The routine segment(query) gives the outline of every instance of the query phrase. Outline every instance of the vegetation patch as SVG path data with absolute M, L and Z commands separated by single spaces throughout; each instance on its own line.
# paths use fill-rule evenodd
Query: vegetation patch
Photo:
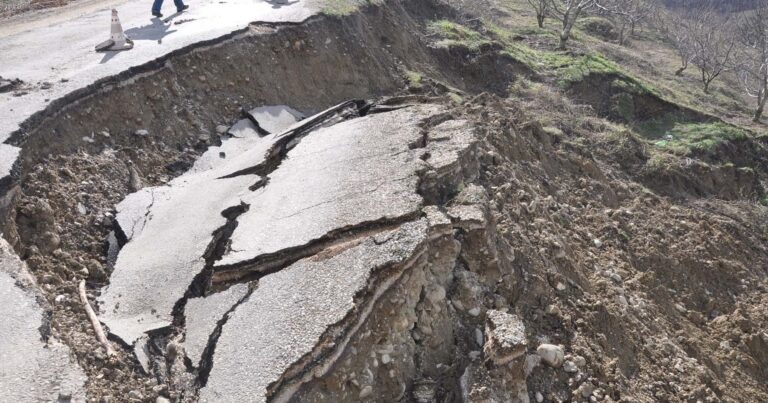
M 446 47 L 458 46 L 477 51 L 484 45 L 491 44 L 491 40 L 475 30 L 454 22 L 446 20 L 432 21 L 428 26 L 428 33 L 441 39 L 437 43 L 437 46 Z
M 370 4 L 382 4 L 383 0 L 323 0 L 321 9 L 323 14 L 330 15 L 343 16 L 351 14 L 361 7 Z
M 405 77 L 410 88 L 419 89 L 423 87 L 423 75 L 417 72 L 409 70 L 405 72 Z
M 711 150 L 722 144 L 727 142 L 746 139 L 748 135 L 746 131 L 740 128 L 720 122 L 713 122 L 711 123 L 676 123 L 663 137 L 654 143 L 658 147 L 668 150 L 679 155 L 689 155 L 694 152 Z

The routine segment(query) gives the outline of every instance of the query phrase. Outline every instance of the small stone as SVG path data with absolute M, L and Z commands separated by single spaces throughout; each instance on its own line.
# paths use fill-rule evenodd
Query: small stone
M 566 286 L 564 283 L 560 282 L 558 282 L 555 287 L 557 291 L 565 291 L 567 287 Z
M 535 399 L 538 403 L 542 403 L 544 400 L 544 399 L 543 395 L 539 392 L 537 391 L 535 394 Z
M 621 284 L 623 280 L 621 276 L 619 274 L 615 273 L 611 273 L 610 276 L 611 280 L 618 284 Z
M 481 312 L 480 308 L 476 307 L 471 309 L 468 312 L 470 315 L 476 317 L 477 315 L 478 317 Z
M 373 390 L 372 386 L 368 385 L 365 385 L 361 390 L 359 394 L 359 398 L 361 399 L 366 398 L 372 395 L 373 391 Z
M 391 358 L 389 354 L 383 354 L 381 358 L 381 360 L 382 364 L 386 365 L 390 363 L 391 362 Z
M 170 400 L 162 396 L 158 396 L 155 402 L 158 403 L 170 403 Z
M 66 301 L 67 300 L 67 296 L 62 294 L 58 295 L 57 295 L 54 300 L 56 304 L 60 304 Z
M 560 309 L 557 305 L 552 304 L 548 306 L 547 307 L 545 311 L 548 315 L 556 316 L 557 317 L 561 316 L 562 313 Z
M 593 240 L 595 247 L 600 248 L 603 246 L 603 242 L 599 239 L 598 240 L 597 238 Z
M 537 353 L 545 363 L 552 367 L 557 368 L 563 365 L 564 359 L 564 353 L 563 349 L 559 346 L 545 343 L 540 345 L 537 349 Z
M 138 391 L 136 390 L 132 390 L 128 392 L 127 397 L 132 400 L 136 400 L 140 401 L 143 399 L 143 395 Z
M 87 213 L 87 209 L 82 203 L 78 202 L 76 207 L 79 214 L 84 215 L 88 214 Z
M 594 387 L 590 382 L 584 382 L 577 390 L 583 398 L 587 398 L 591 396 L 593 391 Z
M 682 306 L 682 305 L 678 303 L 679 304 L 675 304 L 675 308 L 681 313 L 685 313 L 687 312 L 686 308 Z
M 91 143 L 91 144 L 95 142 L 95 139 L 91 137 L 85 136 L 83 138 L 82 136 L 82 141 L 83 141 L 87 143 Z
M 144 129 L 139 129 L 141 130 L 137 130 L 134 134 L 137 136 L 142 137 L 147 137 L 149 134 L 148 130 Z
M 483 346 L 484 342 L 484 336 L 482 330 L 481 331 L 478 327 L 474 330 L 475 340 L 478 346 Z
M 229 126 L 219 125 L 216 127 L 216 132 L 220 135 L 222 135 L 226 134 L 229 130 Z
M 481 353 L 480 351 L 470 351 L 468 354 L 468 355 L 471 360 L 475 360 L 480 357 Z
M 574 358 L 573 356 L 573 361 L 576 365 L 577 367 L 582 368 L 586 366 L 586 360 L 584 357 L 580 356 L 575 356 Z
M 563 364 L 563 368 L 566 372 L 570 373 L 574 373 L 578 372 L 578 368 L 574 362 L 569 360 Z

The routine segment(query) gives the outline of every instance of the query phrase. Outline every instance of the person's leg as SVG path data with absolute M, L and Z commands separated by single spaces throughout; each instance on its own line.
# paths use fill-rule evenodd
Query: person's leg
M 179 12 L 184 10 L 188 8 L 183 2 L 183 0 L 174 0 L 175 5 L 177 9 Z
M 154 0 L 154 2 L 152 8 L 152 12 L 155 13 L 160 13 L 160 11 L 162 6 L 163 0 Z

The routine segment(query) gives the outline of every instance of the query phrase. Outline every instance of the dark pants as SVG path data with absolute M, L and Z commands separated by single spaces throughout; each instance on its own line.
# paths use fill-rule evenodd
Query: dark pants
M 152 11 L 155 12 L 160 12 L 162 4 L 164 0 L 154 0 L 154 3 L 152 7 Z M 183 8 L 184 4 L 182 0 L 174 0 L 177 9 Z

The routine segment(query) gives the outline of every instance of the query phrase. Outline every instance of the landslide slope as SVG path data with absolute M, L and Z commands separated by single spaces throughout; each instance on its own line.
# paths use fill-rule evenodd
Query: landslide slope
M 763 128 L 739 117 L 748 107 L 725 83 L 703 96 L 693 76 L 675 77 L 671 50 L 646 29 L 625 48 L 580 27 L 569 51 L 555 51 L 555 28 L 538 29 L 525 1 L 330 1 L 325 14 L 298 25 L 252 25 L 247 32 L 177 54 L 105 83 L 65 105 L 64 111 L 32 123 L 27 137 L 14 139 L 23 150 L 18 179 L 4 196 L 4 235 L 28 266 L 50 306 L 51 338 L 67 344 L 85 373 L 88 398 L 97 401 L 415 401 L 642 401 L 768 401 L 768 211 L 764 186 L 768 172 Z M 94 337 L 77 296 L 77 283 L 83 279 L 119 353 L 109 358 Z

